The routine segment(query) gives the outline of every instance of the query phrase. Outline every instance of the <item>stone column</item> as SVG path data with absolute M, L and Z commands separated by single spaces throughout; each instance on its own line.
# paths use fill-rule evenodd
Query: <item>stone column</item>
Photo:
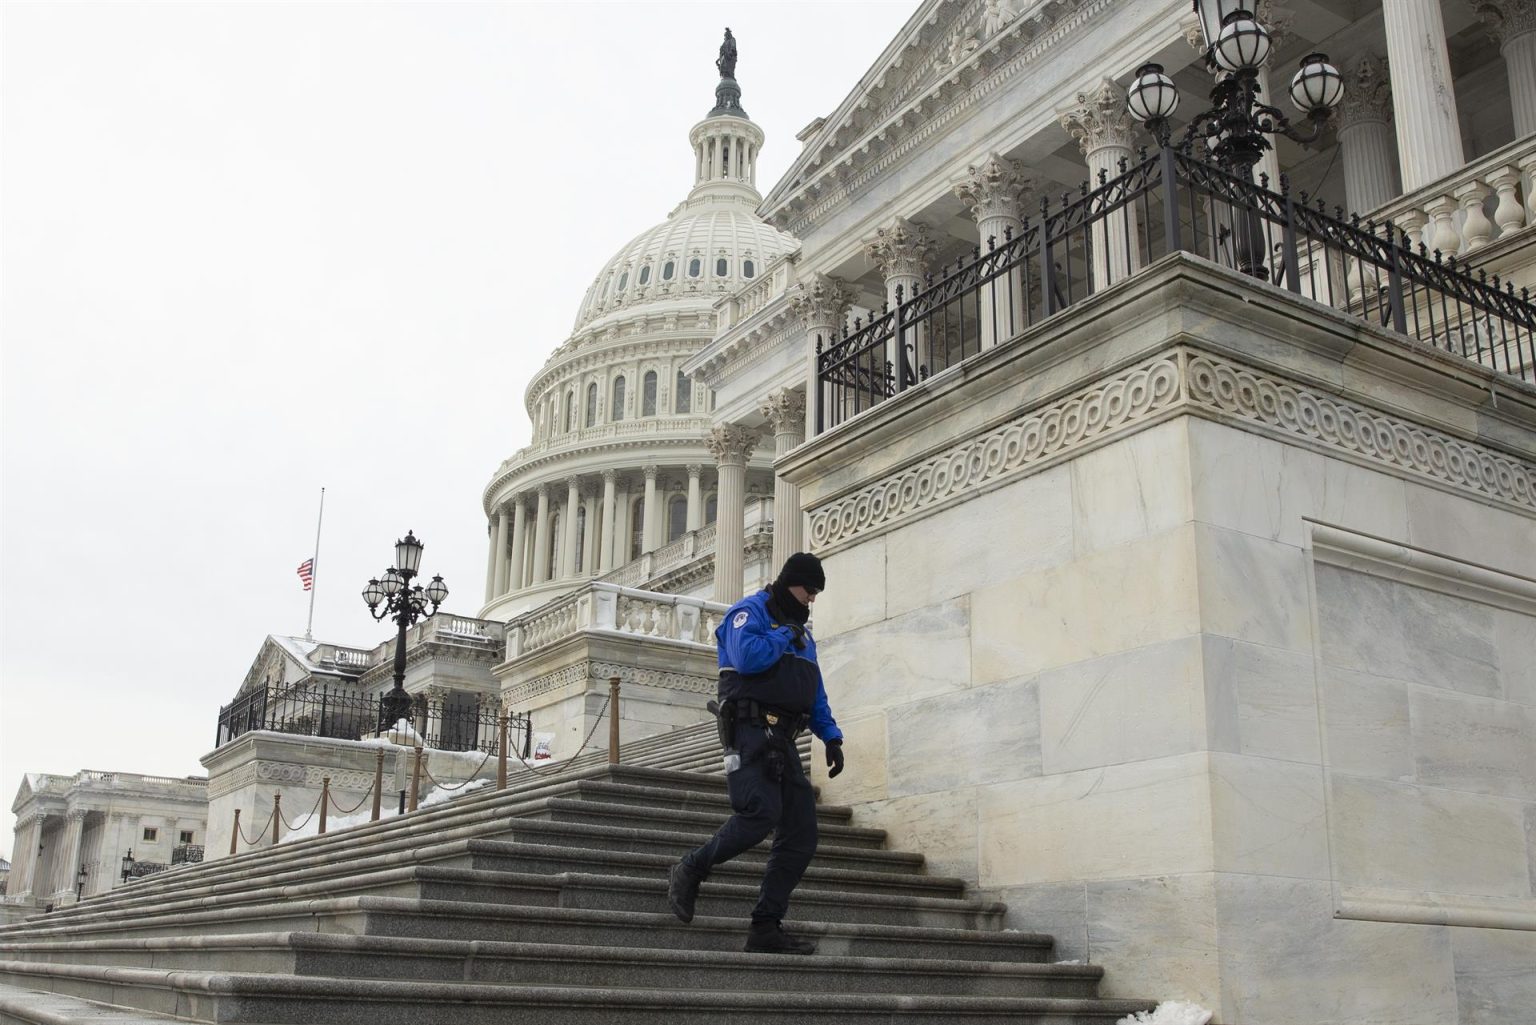
M 1536 0 L 1474 0 L 1473 6 L 1477 14 L 1488 26 L 1505 60 L 1513 118 L 1515 139 L 1536 133 Z
M 688 482 L 686 514 L 686 530 L 690 532 L 700 529 L 702 525 L 703 510 L 700 478 L 702 470 L 701 464 L 689 464 L 687 468 Z
M 757 433 L 739 425 L 728 424 L 712 428 L 707 444 L 716 461 L 718 470 L 718 497 L 715 546 L 715 571 L 713 600 L 731 605 L 741 598 L 744 588 L 744 545 L 745 467 L 757 440 Z
M 1346 202 L 1349 211 L 1364 215 L 1384 205 L 1399 194 L 1397 158 L 1393 152 L 1392 99 L 1385 60 L 1366 52 L 1347 65 L 1345 72 L 1346 85 L 1338 122 L 1338 138 L 1342 149 Z
M 577 571 L 584 576 L 595 576 L 599 562 L 597 547 L 597 493 L 590 489 L 583 492 L 582 503 L 585 519 L 582 542 L 582 558 Z
M 887 227 L 878 229 L 875 238 L 864 243 L 865 256 L 878 268 L 884 279 L 887 303 L 894 310 L 900 294 L 904 302 L 921 290 L 935 244 L 926 227 L 898 215 Z M 907 330 L 901 339 L 892 339 L 886 350 L 885 359 L 890 391 L 899 390 L 898 376 L 901 368 L 900 348 L 904 348 L 909 372 L 916 377 L 919 366 L 927 363 L 926 345 L 919 346 L 916 331 Z M 871 367 L 878 378 L 881 368 Z
M 549 578 L 551 535 L 549 509 L 550 503 L 549 484 L 538 485 L 535 527 L 535 543 L 533 573 L 532 581 L 534 585 L 546 582 Z
M 498 566 L 498 551 L 496 542 L 497 534 L 498 514 L 493 513 L 488 520 L 487 554 L 487 560 L 484 601 L 488 603 L 498 592 L 496 588 L 496 577 Z
M 564 509 L 561 549 L 560 572 L 561 578 L 569 578 L 575 576 L 577 571 L 576 563 L 578 528 L 578 517 L 577 512 L 580 499 L 580 484 L 578 476 L 567 477 L 567 494 Z
M 657 538 L 661 535 L 657 528 L 660 517 L 657 484 L 658 467 L 653 465 L 644 467 L 644 497 L 642 535 L 642 554 L 652 551 L 659 546 Z
M 801 508 L 798 488 L 776 473 L 775 477 L 772 567 L 775 571 L 792 554 L 804 549 L 804 515 Z M 768 419 L 773 431 L 775 459 L 781 458 L 805 440 L 805 402 L 802 392 L 786 389 L 773 394 L 760 405 L 760 412 Z
M 64 841 L 62 867 L 57 871 L 60 877 L 55 890 L 61 894 L 67 893 L 70 900 L 75 898 L 78 872 L 81 866 L 81 856 L 84 826 L 87 811 L 82 809 L 71 809 L 66 812 L 67 828 Z
M 519 495 L 514 498 L 512 506 L 513 520 L 511 534 L 511 553 L 508 562 L 509 568 L 508 572 L 507 591 L 520 590 L 528 585 L 529 581 L 525 572 L 526 558 L 527 513 L 523 497 Z
M 627 480 L 620 480 L 617 494 L 617 510 L 615 528 L 615 569 L 631 560 L 632 507 L 630 491 Z
M 507 555 L 508 527 L 508 518 L 506 508 L 497 509 L 495 520 L 495 528 L 492 542 L 494 575 L 491 592 L 487 597 L 487 602 L 508 592 L 508 559 Z
M 984 253 L 994 246 L 1001 246 L 1021 233 L 1025 203 L 1035 187 L 1035 178 L 1026 167 L 992 153 L 981 164 L 968 167 L 966 175 L 952 184 L 955 194 L 968 205 L 977 225 L 979 245 Z M 1024 293 L 1023 275 L 1016 270 L 994 283 L 983 287 L 980 296 L 980 307 L 983 312 L 981 346 L 984 350 L 1024 330 L 1029 297 Z
M 1059 112 L 1060 123 L 1078 143 L 1087 163 L 1091 188 L 1099 187 L 1101 177 L 1112 179 L 1119 176 L 1121 159 L 1128 163 L 1134 157 L 1135 122 L 1126 109 L 1126 92 L 1106 77 L 1095 89 L 1077 93 L 1075 106 Z M 1139 266 L 1138 239 L 1138 216 L 1135 204 L 1128 204 L 1100 219 L 1090 230 L 1090 242 L 1093 248 L 1092 287 L 1097 291 L 1126 278 Z
M 1261 102 L 1284 109 L 1289 109 L 1289 74 L 1281 73 L 1279 91 L 1273 93 L 1271 75 L 1276 55 L 1292 36 L 1293 12 L 1269 0 L 1258 0 L 1257 19 L 1270 34 L 1272 48 L 1269 59 L 1259 68 L 1257 77 Z M 1253 170 L 1253 180 L 1256 184 L 1267 180 L 1267 189 L 1280 192 L 1280 170 L 1277 151 L 1273 146 L 1266 150 Z
M 8 893 L 15 896 L 29 896 L 33 891 L 43 819 L 42 815 L 35 814 L 18 819 L 15 831 L 15 847 L 12 855 L 13 863 L 8 885 Z
M 818 347 L 830 348 L 838 337 L 853 295 L 843 279 L 817 274 L 808 282 L 797 284 L 790 297 L 790 303 L 805 332 L 807 360 L 806 395 L 813 398 L 808 403 L 808 431 L 815 432 L 817 408 L 824 410 L 824 428 L 835 421 L 826 404 L 834 400 L 819 384 L 817 368 Z
M 1403 190 L 1410 192 L 1461 169 L 1465 161 L 1450 68 L 1440 0 L 1393 0 L 1382 4 Z
M 612 469 L 604 469 L 601 474 L 603 485 L 601 543 L 599 570 L 603 575 L 609 572 L 614 568 L 616 514 L 616 471 Z

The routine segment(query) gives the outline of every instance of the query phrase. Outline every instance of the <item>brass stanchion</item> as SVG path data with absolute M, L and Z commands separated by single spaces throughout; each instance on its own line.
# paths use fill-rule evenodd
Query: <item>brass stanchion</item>
M 231 836 L 229 854 L 232 856 L 237 853 L 237 844 L 240 834 L 240 809 L 236 808 L 234 811 L 234 819 L 233 830 Z
M 372 802 L 371 821 L 378 821 L 381 816 L 381 808 L 384 752 L 381 746 L 377 753 L 375 776 L 372 793 L 373 797 Z
M 413 812 L 418 809 L 419 791 L 423 754 L 423 747 L 418 744 L 415 748 L 415 756 L 409 798 L 408 810 Z
M 329 789 L 330 777 L 325 775 L 322 782 L 322 792 L 320 802 L 318 833 L 323 835 L 326 831 L 328 806 L 330 801 Z
M 620 760 L 620 748 L 619 703 L 620 679 L 617 675 L 609 678 L 610 692 L 608 708 L 610 722 L 609 733 L 609 764 L 614 765 L 618 764 Z
M 507 783 L 507 759 L 508 731 L 508 717 L 503 713 L 499 718 L 497 789 L 502 790 L 506 789 Z
M 280 793 L 274 793 L 273 798 L 272 829 L 272 843 L 274 846 L 278 844 L 280 839 L 280 826 L 281 820 L 280 803 L 281 797 Z

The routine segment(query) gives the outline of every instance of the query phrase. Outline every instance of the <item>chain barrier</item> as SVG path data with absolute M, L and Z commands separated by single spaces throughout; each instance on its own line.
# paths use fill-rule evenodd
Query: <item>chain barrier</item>
M 429 767 L 430 763 L 430 757 L 422 757 L 422 771 L 426 776 L 437 788 L 448 792 L 452 792 L 462 789 L 470 783 L 475 782 L 478 775 L 490 758 L 490 752 L 486 752 L 480 764 L 472 773 L 469 778 L 454 786 L 449 786 L 436 779 L 432 774 Z
M 291 833 L 307 825 L 310 820 L 314 818 L 318 811 L 321 798 L 319 796 L 309 812 L 302 821 L 296 824 L 289 823 L 279 810 L 279 816 L 284 827 Z
M 343 816 L 350 815 L 361 809 L 364 803 L 366 803 L 372 794 L 374 785 L 371 781 L 369 786 L 357 803 L 349 809 L 343 809 L 332 793 L 330 797 L 331 807 Z
M 586 749 L 608 709 L 611 699 L 611 694 L 605 701 L 596 718 L 592 727 L 583 743 L 576 753 L 559 766 L 545 769 L 539 769 L 519 753 L 517 757 L 519 761 L 534 774 L 541 776 L 558 774 L 573 765 Z
M 237 826 L 240 835 L 240 839 L 244 841 L 247 847 L 256 847 L 260 839 L 265 837 L 272 822 L 273 815 L 277 815 L 277 807 L 274 806 L 273 812 L 265 823 L 257 832 L 258 840 L 256 841 L 251 840 L 245 833 L 244 827 L 237 822 Z

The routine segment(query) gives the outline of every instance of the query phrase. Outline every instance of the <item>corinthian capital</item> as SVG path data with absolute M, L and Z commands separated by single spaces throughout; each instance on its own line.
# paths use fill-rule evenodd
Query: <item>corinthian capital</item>
M 776 434 L 798 432 L 803 431 L 805 417 L 806 401 L 803 393 L 797 390 L 785 389 L 771 395 L 760 404 L 759 410 L 769 422 Z
M 1106 77 L 1097 87 L 1077 93 L 1075 105 L 1057 113 L 1063 128 L 1078 142 L 1084 155 L 1089 156 L 1103 147 L 1131 148 L 1135 140 L 1136 124 L 1126 108 L 1126 92 Z
M 1392 111 L 1389 73 L 1386 59 L 1367 52 L 1357 57 L 1344 68 L 1345 89 L 1340 111 L 1339 127 L 1344 128 L 1360 122 L 1373 121 L 1385 122 L 1390 120 Z
M 1258 0 L 1256 13 L 1258 22 L 1268 31 L 1272 41 L 1271 57 L 1293 37 L 1294 11 L 1273 0 Z
M 791 307 L 805 327 L 836 326 L 844 319 L 854 295 L 842 279 L 817 273 L 808 283 L 799 283 L 790 296 Z
M 955 194 L 970 207 L 973 216 L 978 222 L 989 217 L 1000 217 L 1020 218 L 1026 197 L 1035 187 L 1035 179 L 1024 166 L 992 153 L 979 165 L 968 166 L 965 176 L 952 183 Z
M 886 227 L 878 230 L 875 238 L 865 243 L 865 254 L 887 279 L 897 275 L 922 276 L 926 271 L 929 259 L 935 247 L 926 227 L 898 216 Z
M 1501 48 L 1513 39 L 1536 30 L 1536 0 L 1474 0 L 1472 5 L 1476 13 L 1496 42 Z
M 750 456 L 758 440 L 758 432 L 737 424 L 728 424 L 712 428 L 705 444 L 719 465 L 743 465 Z

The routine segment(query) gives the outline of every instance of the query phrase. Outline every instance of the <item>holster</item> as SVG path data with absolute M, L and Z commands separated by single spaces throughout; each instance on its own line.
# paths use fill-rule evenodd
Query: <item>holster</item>
M 715 700 L 710 700 L 707 704 L 707 709 L 716 716 L 718 738 L 723 749 L 728 751 L 735 750 L 735 735 L 737 703 L 733 701 L 728 701 L 723 704 Z

